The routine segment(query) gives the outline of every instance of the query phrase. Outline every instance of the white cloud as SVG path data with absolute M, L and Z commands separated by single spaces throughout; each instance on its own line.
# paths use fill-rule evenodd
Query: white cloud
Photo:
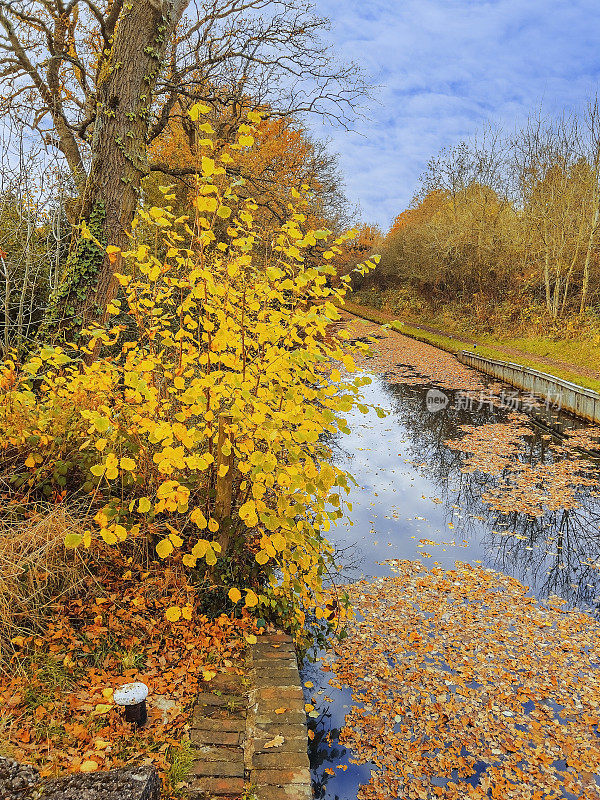
M 600 54 L 597 32 L 600 28 L 600 5 L 588 0 L 362 0 L 317 0 L 317 11 L 332 19 L 331 40 L 341 57 L 350 57 L 363 64 L 380 88 L 379 103 L 370 107 L 367 120 L 359 121 L 353 134 L 312 124 L 317 133 L 332 138 L 332 148 L 340 154 L 350 199 L 362 205 L 365 220 L 388 226 L 395 215 L 409 204 L 427 160 L 442 147 L 472 135 L 489 120 L 509 130 L 524 122 L 528 113 L 542 105 L 547 112 L 582 106 L 597 91 L 600 74 Z

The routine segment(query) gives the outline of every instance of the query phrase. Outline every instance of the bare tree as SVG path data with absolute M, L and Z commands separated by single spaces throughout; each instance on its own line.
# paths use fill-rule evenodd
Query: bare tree
M 558 319 L 564 312 L 571 289 L 574 273 L 579 270 L 585 249 L 591 257 L 594 235 L 593 165 L 587 160 L 580 122 L 574 115 L 566 115 L 554 120 L 547 120 L 538 115 L 530 117 L 526 126 L 512 141 L 515 167 L 521 191 L 524 249 L 529 260 L 540 267 L 547 310 L 553 319 Z
M 600 229 L 600 107 L 597 95 L 589 104 L 584 119 L 588 134 L 586 138 L 586 158 L 590 169 L 591 185 L 589 195 L 588 211 L 590 218 L 585 256 L 582 269 L 581 286 L 580 313 L 584 312 L 588 303 L 590 292 L 592 257 L 597 249 L 598 233 Z
M 118 0 L 0 0 L 0 24 L 5 31 L 0 41 L 5 63 L 0 75 L 4 113 L 17 120 L 24 105 L 36 108 L 32 128 L 64 155 L 78 195 L 70 205 L 71 221 L 84 220 L 103 247 L 80 237 L 74 245 L 63 277 L 52 297 L 44 328 L 46 336 L 58 330 L 76 330 L 91 319 L 103 319 L 106 306 L 117 290 L 112 267 L 103 245 L 124 246 L 139 197 L 141 179 L 153 170 L 169 172 L 169 165 L 148 163 L 148 146 L 164 129 L 174 108 L 184 109 L 197 99 L 241 110 L 250 100 L 277 115 L 317 113 L 347 125 L 355 105 L 367 90 L 355 64 L 338 65 L 320 36 L 327 23 L 299 0 L 140 0 L 128 3 Z
M 14 125 L 10 131 L 5 128 L 0 143 L 0 353 L 4 358 L 11 349 L 21 347 L 31 340 L 43 316 L 49 294 L 55 284 L 68 247 L 69 227 L 64 215 L 64 199 L 70 195 L 69 182 L 41 147 L 31 147 L 22 127 Z

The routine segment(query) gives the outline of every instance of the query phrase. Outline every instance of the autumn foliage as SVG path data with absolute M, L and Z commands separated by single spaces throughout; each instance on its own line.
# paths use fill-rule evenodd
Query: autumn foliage
M 203 615 L 203 599 L 197 588 L 186 580 L 183 571 L 153 564 L 142 566 L 101 544 L 88 554 L 89 571 L 80 573 L 79 592 L 55 598 L 52 617 L 37 634 L 12 637 L 16 654 L 0 682 L 0 726 L 2 754 L 39 766 L 42 776 L 53 776 L 62 772 L 95 772 L 150 758 L 163 775 L 166 798 L 177 788 L 177 766 L 188 751 L 187 726 L 196 695 L 221 671 L 239 671 L 246 638 L 254 637 L 255 624 L 247 613 L 242 620 L 218 613 L 211 619 Z M 113 692 L 118 686 L 138 679 L 150 686 L 149 723 L 143 730 L 133 730 L 113 701 Z M 194 626 L 184 619 L 175 624 L 165 619 L 165 612 L 175 597 L 194 619 Z
M 292 187 L 303 186 L 310 190 L 305 209 L 307 228 L 339 228 L 339 216 L 344 203 L 340 190 L 335 157 L 328 153 L 325 145 L 312 137 L 300 122 L 290 117 L 270 117 L 270 109 L 265 109 L 259 122 L 254 125 L 254 146 L 239 151 L 234 165 L 229 166 L 239 198 L 252 198 L 256 205 L 253 221 L 263 229 L 277 230 L 288 216 Z M 184 108 L 177 106 L 170 114 L 168 125 L 152 146 L 152 155 L 158 164 L 164 164 L 175 176 L 156 172 L 144 181 L 144 194 L 153 202 L 160 202 L 160 184 L 168 181 L 173 187 L 173 207 L 183 212 L 193 200 L 196 190 L 192 175 L 202 153 L 212 149 L 212 157 L 219 157 L 237 138 L 240 122 L 240 109 L 211 109 L 198 127 L 193 124 Z M 249 102 L 246 113 L 255 105 Z
M 200 683 L 211 680 L 217 669 L 237 669 L 242 648 L 270 623 L 286 626 L 301 644 L 338 623 L 345 613 L 342 603 L 330 606 L 323 582 L 334 561 L 326 531 L 345 513 L 349 475 L 332 465 L 326 437 L 347 430 L 345 415 L 358 402 L 365 377 L 351 377 L 355 367 L 347 333 L 327 334 L 351 278 L 331 287 L 333 263 L 352 234 L 333 237 L 328 229 L 309 227 L 312 188 L 289 189 L 285 222 L 262 226 L 255 197 L 240 194 L 235 164 L 250 157 L 262 118 L 251 111 L 232 144 L 216 152 L 213 126 L 204 120 L 209 108 L 198 103 L 189 113 L 204 142 L 188 214 L 177 213 L 171 187 L 160 188 L 161 203 L 140 208 L 131 230 L 128 249 L 106 248 L 121 288 L 104 325 L 93 325 L 75 345 L 44 345 L 22 362 L 15 356 L 0 366 L 0 455 L 8 502 L 15 520 L 11 533 L 30 527 L 50 503 L 56 518 L 72 520 L 54 531 L 49 569 L 31 563 L 29 548 L 15 554 L 15 573 L 21 582 L 29 573 L 41 588 L 47 611 L 28 621 L 9 614 L 17 589 L 4 589 L 9 625 L 0 645 L 10 676 L 0 685 L 9 753 L 40 764 L 46 775 L 65 769 L 85 772 L 121 764 L 150 751 L 170 782 L 170 764 L 185 744 L 184 727 Z M 169 702 L 153 730 L 134 739 L 112 702 L 114 685 L 139 678 Z M 61 560 L 74 566 L 56 598 L 53 594 L 52 571 Z M 80 235 L 100 248 L 93 230 L 84 224 Z
M 6 399 L 0 408 L 5 459 L 12 464 L 12 484 L 27 494 L 83 491 L 88 499 L 89 527 L 64 539 L 67 548 L 92 548 L 97 541 L 114 547 L 143 540 L 160 560 L 179 562 L 228 592 L 229 600 L 284 622 L 300 635 L 308 613 L 323 619 L 322 580 L 333 555 L 325 537 L 330 524 L 343 515 L 347 474 L 330 464 L 322 436 L 346 429 L 344 413 L 353 406 L 364 378 L 343 381 L 331 361 L 341 362 L 350 374 L 354 368 L 353 357 L 340 336 L 325 340 L 326 326 L 339 315 L 333 301 L 342 301 L 348 278 L 335 290 L 327 285 L 335 271 L 329 264 L 348 237 L 331 240 L 329 231 L 305 229 L 309 193 L 293 190 L 288 218 L 275 233 L 263 234 L 255 224 L 256 204 L 252 198 L 240 198 L 225 169 L 250 151 L 260 116 L 251 112 L 235 143 L 213 159 L 210 124 L 201 121 L 207 107 L 198 105 L 189 112 L 207 139 L 191 215 L 175 216 L 170 205 L 173 195 L 165 188 L 163 205 L 141 208 L 135 221 L 128 251 L 108 248 L 122 288 L 121 297 L 107 308 L 115 323 L 90 329 L 86 343 L 71 351 L 46 346 L 22 365 L 7 361 L 0 374 Z M 186 616 L 188 607 L 175 603 L 164 612 L 173 623 Z M 324 255 L 319 266 L 309 266 L 309 253 L 319 247 Z

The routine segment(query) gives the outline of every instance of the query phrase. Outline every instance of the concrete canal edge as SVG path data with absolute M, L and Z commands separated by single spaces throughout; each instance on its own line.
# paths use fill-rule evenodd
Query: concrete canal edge
M 247 800 L 313 800 L 308 754 L 308 740 L 304 699 L 293 641 L 287 634 L 275 633 L 261 636 L 256 644 L 250 646 L 247 676 L 217 675 L 208 685 L 208 690 L 198 696 L 191 723 L 190 739 L 195 749 L 195 759 L 188 787 L 188 795 L 196 800 L 236 800 L 246 793 Z
M 488 359 L 467 351 L 461 351 L 455 355 L 460 362 L 475 369 L 557 405 L 558 409 L 595 423 L 600 423 L 600 394 L 555 376 L 513 363 Z
M 577 384 L 537 370 L 514 363 L 485 358 L 469 351 L 453 349 L 438 343 L 432 343 L 428 337 L 390 327 L 391 331 L 449 353 L 454 356 L 463 364 L 498 379 L 517 388 L 522 389 L 547 401 L 556 402 L 560 409 L 593 423 L 600 423 L 600 394 Z M 375 308 L 372 313 L 361 306 L 348 302 L 341 309 L 352 315 L 380 325 L 387 323 L 379 317 Z

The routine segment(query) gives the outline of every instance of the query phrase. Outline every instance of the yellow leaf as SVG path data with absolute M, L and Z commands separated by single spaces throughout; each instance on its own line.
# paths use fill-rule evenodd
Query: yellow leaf
M 254 591 L 248 589 L 247 592 L 245 602 L 246 607 L 255 607 L 258 603 L 258 598 Z
M 203 670 L 203 680 L 205 681 L 209 681 L 213 679 L 216 675 L 217 673 L 213 671 L 209 670 Z
M 94 740 L 94 750 L 99 751 L 104 750 L 110 746 L 111 742 L 98 738 Z
M 31 468 L 35 467 L 36 462 L 32 454 L 26 459 L 25 463 L 25 467 Z
M 145 497 L 139 499 L 138 504 L 138 510 L 142 513 L 147 513 L 151 508 L 151 504 L 149 499 Z
M 209 545 L 206 550 L 205 557 L 206 563 L 211 566 L 217 563 L 217 557 L 213 547 Z
M 101 537 L 108 545 L 114 545 L 118 541 L 117 537 L 114 532 L 104 528 L 100 532 Z
M 114 707 L 110 704 L 101 703 L 101 704 L 96 705 L 94 710 L 92 713 L 93 716 L 98 716 L 103 715 L 107 713 Z
M 284 550 L 287 544 L 285 537 L 279 532 L 271 536 L 271 541 L 273 546 L 276 550 L 280 552 Z
M 83 540 L 83 535 L 71 533 L 66 535 L 64 540 L 64 544 L 67 549 L 75 549 L 80 545 Z
M 98 770 L 99 766 L 97 762 L 93 760 L 84 760 L 79 767 L 79 771 L 83 773 L 90 773 Z
M 257 643 L 257 639 L 256 635 L 252 634 L 245 634 L 245 640 L 250 644 L 255 644 Z
M 237 588 L 233 587 L 228 591 L 228 596 L 231 602 L 235 603 L 239 602 L 242 596 L 240 591 Z
M 156 546 L 156 552 L 159 558 L 163 559 L 168 557 L 173 551 L 173 545 L 169 539 L 165 538 L 159 542 Z
M 182 617 L 188 621 L 192 619 L 192 614 L 193 610 L 191 605 L 187 605 L 183 607 L 182 607 L 181 611 L 182 613 Z
M 193 122 L 199 119 L 200 115 L 204 115 L 210 113 L 210 108 L 208 105 L 201 103 L 195 103 L 189 110 L 189 115 Z
M 258 517 L 256 513 L 256 507 L 253 501 L 249 500 L 241 506 L 239 510 L 239 514 L 241 518 L 249 528 L 256 526 L 258 522 Z
M 172 606 L 167 609 L 165 613 L 166 619 L 170 622 L 175 623 L 180 619 L 181 615 L 181 608 L 177 606 Z
M 261 565 L 263 565 L 267 563 L 269 559 L 269 555 L 268 554 L 265 550 L 261 550 L 256 554 L 255 558 L 257 562 Z
M 133 459 L 126 457 L 120 459 L 120 464 L 121 468 L 127 471 L 134 471 L 136 467 L 136 463 Z
M 215 168 L 215 163 L 213 159 L 203 156 L 201 161 L 202 165 L 202 173 L 206 176 L 210 176 L 214 174 Z
M 206 519 L 204 515 L 200 509 L 196 507 L 192 512 L 190 516 L 191 521 L 196 524 L 198 528 L 202 529 L 206 528 L 208 524 Z

